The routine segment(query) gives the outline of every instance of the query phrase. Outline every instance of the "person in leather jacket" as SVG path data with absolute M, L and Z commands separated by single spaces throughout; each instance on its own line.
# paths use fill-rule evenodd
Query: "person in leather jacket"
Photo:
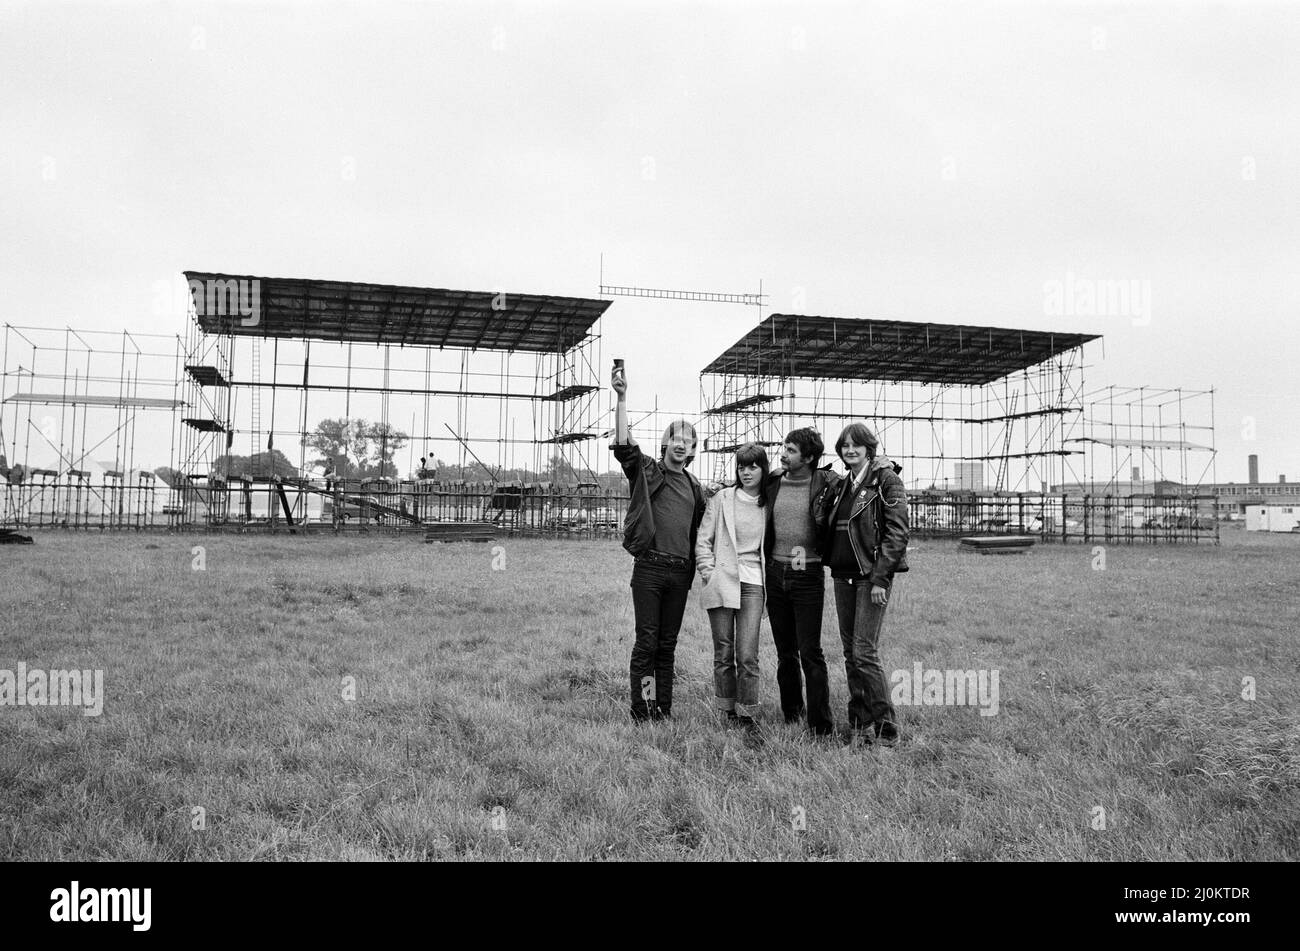
M 878 440 L 863 423 L 853 423 L 844 429 L 834 447 L 848 470 L 830 518 L 826 562 L 831 569 L 850 696 L 848 711 L 850 729 L 870 742 L 873 738 L 890 745 L 898 740 L 897 720 L 880 660 L 879 646 L 894 573 L 906 570 L 905 554 L 908 540 L 907 496 L 897 466 L 877 452 Z
M 643 453 L 629 431 L 626 409 L 627 378 L 622 364 L 616 364 L 611 383 L 617 396 L 615 438 L 611 448 L 629 481 L 629 505 L 624 524 L 624 547 L 635 559 L 631 582 L 635 622 L 635 636 L 629 665 L 630 711 L 633 721 L 661 720 L 671 718 L 675 669 L 675 650 L 691 585 L 695 574 L 697 533 L 706 509 L 705 495 L 695 476 L 685 469 L 695 457 L 696 431 L 686 419 L 670 422 L 661 439 L 658 459 Z

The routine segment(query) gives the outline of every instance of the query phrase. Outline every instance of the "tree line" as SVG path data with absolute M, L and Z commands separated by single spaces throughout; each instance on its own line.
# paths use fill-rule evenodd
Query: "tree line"
M 411 441 L 408 434 L 390 425 L 358 418 L 322 419 L 304 443 L 315 455 L 306 461 L 307 470 L 313 472 L 333 470 L 337 478 L 353 480 L 401 477 L 394 456 Z M 495 470 L 474 461 L 465 465 L 451 464 L 435 457 L 426 457 L 426 471 L 441 481 L 492 482 L 591 482 L 603 489 L 625 489 L 625 478 L 619 469 L 598 473 L 588 469 L 575 469 L 557 452 L 550 458 L 544 472 L 523 467 Z M 228 479 L 244 476 L 261 479 L 277 476 L 289 480 L 306 476 L 279 449 L 248 455 L 222 454 L 213 465 L 209 473 Z M 154 473 L 170 487 L 176 483 L 179 473 L 167 466 L 161 466 Z

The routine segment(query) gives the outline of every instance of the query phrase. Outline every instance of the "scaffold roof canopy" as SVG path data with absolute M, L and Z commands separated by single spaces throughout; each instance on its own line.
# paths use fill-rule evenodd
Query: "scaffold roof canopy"
M 703 374 L 732 374 L 762 377 L 850 380 L 874 380 L 971 385 L 985 384 L 1096 339 L 1100 335 L 902 321 L 781 314 L 772 314 L 711 362 Z
M 1113 448 L 1142 448 L 1192 450 L 1213 452 L 1214 448 L 1184 440 L 1147 438 L 1143 437 L 1133 438 L 1117 437 L 1109 438 L 1087 437 L 1078 437 L 1064 440 L 1066 442 L 1073 442 L 1080 443 L 1089 442 Z
M 612 303 L 604 300 L 504 292 L 455 290 L 307 279 L 275 278 L 185 271 L 199 326 L 204 332 L 262 337 L 308 338 L 332 341 L 546 353 L 564 352 L 583 341 L 594 323 Z
M 5 398 L 4 402 L 23 403 L 98 406 L 117 408 L 173 409 L 181 405 L 180 401 L 158 398 L 124 396 L 57 393 L 37 393 L 19 392 Z

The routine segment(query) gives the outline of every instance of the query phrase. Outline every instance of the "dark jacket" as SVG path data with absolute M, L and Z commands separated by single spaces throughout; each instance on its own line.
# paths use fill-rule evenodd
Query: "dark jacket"
M 611 444 L 611 448 L 629 481 L 630 489 L 629 507 L 624 522 L 624 548 L 636 558 L 651 549 L 656 532 L 651 501 L 664 486 L 666 469 L 662 462 L 644 454 L 635 443 L 625 445 Z M 698 480 L 690 472 L 686 471 L 695 499 L 695 509 L 693 515 L 689 543 L 690 558 L 693 566 L 698 528 L 705 512 L 706 501 Z
M 902 468 L 881 455 L 874 460 L 851 508 L 849 520 L 849 536 L 860 573 L 869 578 L 871 585 L 888 588 L 895 573 L 907 571 L 906 554 L 909 535 L 906 491 L 898 474 Z M 837 508 L 845 491 L 852 491 L 853 479 L 845 476 L 833 504 Z
M 809 491 L 809 513 L 814 525 L 814 554 L 821 558 L 828 554 L 833 522 L 834 507 L 843 477 L 832 472 L 829 465 L 820 469 L 813 469 L 811 476 L 812 480 Z M 770 558 L 775 549 L 775 534 L 774 513 L 776 501 L 784 474 L 784 470 L 770 473 L 768 478 L 766 511 L 765 548 Z

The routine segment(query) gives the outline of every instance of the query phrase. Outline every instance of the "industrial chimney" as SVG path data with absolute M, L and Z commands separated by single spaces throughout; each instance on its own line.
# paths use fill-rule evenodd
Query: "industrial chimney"
M 1253 485 L 1259 483 L 1258 468 L 1258 455 L 1252 454 L 1248 456 L 1248 483 Z
M 1278 479 L 1279 484 L 1286 484 L 1286 474 L 1279 474 Z
M 1134 466 L 1131 470 L 1131 481 L 1134 483 L 1141 483 L 1141 472 L 1140 467 Z

